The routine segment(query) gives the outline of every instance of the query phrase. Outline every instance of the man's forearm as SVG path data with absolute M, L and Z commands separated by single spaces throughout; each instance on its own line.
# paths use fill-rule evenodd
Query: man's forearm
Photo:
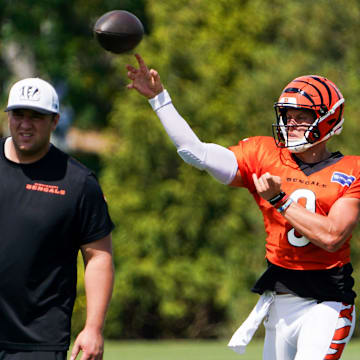
M 85 327 L 90 327 L 102 331 L 108 306 L 111 298 L 113 288 L 114 276 L 114 269 L 111 255 L 107 253 L 103 253 L 90 259 L 86 265 L 85 270 L 85 285 L 87 304 L 87 314 Z

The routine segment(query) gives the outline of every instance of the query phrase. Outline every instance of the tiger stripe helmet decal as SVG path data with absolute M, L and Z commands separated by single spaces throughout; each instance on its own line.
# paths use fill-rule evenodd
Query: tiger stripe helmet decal
M 276 114 L 276 124 L 273 124 L 273 136 L 278 147 L 285 147 L 294 152 L 302 152 L 316 144 L 326 140 L 332 136 L 341 132 L 344 120 L 343 116 L 344 108 L 344 99 L 340 91 L 333 82 L 321 76 L 313 75 L 308 75 L 299 77 L 290 82 L 283 90 L 278 101 L 274 106 Z M 288 128 L 286 116 L 286 111 L 290 108 L 312 110 L 315 115 L 315 120 L 309 127 L 305 133 L 303 138 L 295 141 L 288 140 Z

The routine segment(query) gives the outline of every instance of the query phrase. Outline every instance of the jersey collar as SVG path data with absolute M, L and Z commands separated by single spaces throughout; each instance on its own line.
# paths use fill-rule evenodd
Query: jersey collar
M 308 176 L 323 169 L 336 163 L 341 160 L 344 156 L 341 152 L 337 151 L 332 153 L 331 156 L 326 159 L 316 163 L 306 163 L 299 159 L 296 155 L 292 153 L 291 155 L 293 159 L 297 164 L 302 172 L 306 175 Z

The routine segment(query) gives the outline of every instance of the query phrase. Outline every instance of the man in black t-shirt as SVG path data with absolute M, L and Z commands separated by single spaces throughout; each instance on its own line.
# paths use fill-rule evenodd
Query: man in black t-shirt
M 50 137 L 59 120 L 59 105 L 57 93 L 50 84 L 38 78 L 28 78 L 15 83 L 10 91 L 7 109 L 9 126 L 11 137 L 0 139 L 0 279 L 0 358 L 7 360 L 45 360 L 52 359 L 65 360 L 69 346 L 71 317 L 76 294 L 77 254 L 80 249 L 85 265 L 85 284 L 87 303 L 87 316 L 84 328 L 75 340 L 71 359 L 75 359 L 82 350 L 84 359 L 103 359 L 103 325 L 113 286 L 113 269 L 111 239 L 112 223 L 102 191 L 94 174 L 83 165 L 51 144 Z

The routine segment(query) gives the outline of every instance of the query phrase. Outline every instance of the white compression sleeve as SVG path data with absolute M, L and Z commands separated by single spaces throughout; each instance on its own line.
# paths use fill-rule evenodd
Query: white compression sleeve
M 228 149 L 220 145 L 201 142 L 185 120 L 180 115 L 172 104 L 171 99 L 167 91 L 164 91 L 148 101 L 156 113 L 170 138 L 176 147 L 179 155 L 184 161 L 201 170 L 205 170 L 222 183 L 229 184 L 234 178 L 236 174 L 238 166 L 234 153 Z

